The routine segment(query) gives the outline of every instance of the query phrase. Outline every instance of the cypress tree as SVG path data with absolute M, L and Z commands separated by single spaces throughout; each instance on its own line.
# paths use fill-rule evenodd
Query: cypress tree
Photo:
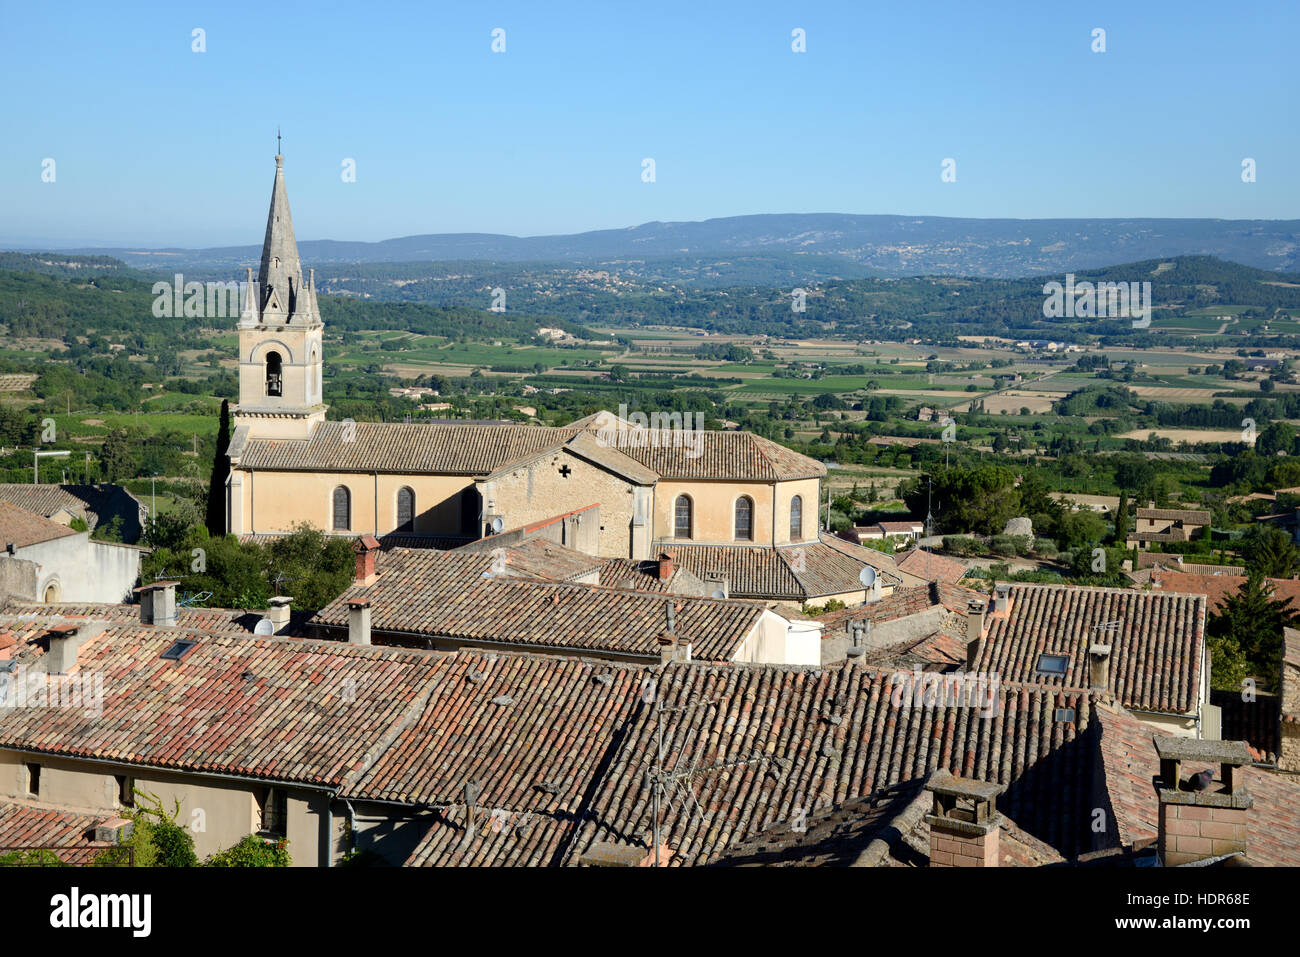
M 230 471 L 230 465 L 227 453 L 231 437 L 229 401 L 223 398 L 220 413 L 220 422 L 208 494 L 205 524 L 211 536 L 218 537 L 225 534 L 226 517 L 225 512 L 225 487 Z

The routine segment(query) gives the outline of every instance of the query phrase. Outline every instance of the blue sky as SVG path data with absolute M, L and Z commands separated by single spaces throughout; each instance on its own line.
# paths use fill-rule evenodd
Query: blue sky
M 0 73 L 7 106 L 0 155 L 0 244 L 69 243 L 205 246 L 260 242 L 273 170 L 276 124 L 283 128 L 287 178 L 299 239 L 374 240 L 426 232 L 559 233 L 764 212 L 837 212 L 990 217 L 1138 217 L 1300 218 L 1300 130 L 1293 42 L 1300 33 L 1300 3 L 919 3 L 377 3 L 45 4 L 0 0 Z M 1244 157 L 1257 160 L 1257 183 L 1240 181 Z M 943 159 L 956 159 L 957 182 L 940 182 Z M 491 52 L 491 30 L 506 30 L 506 53 Z M 806 30 L 807 53 L 790 50 L 794 28 Z M 656 182 L 641 182 L 642 159 L 656 160 Z M 192 29 L 206 31 L 206 53 L 192 53 Z M 1090 51 L 1096 27 L 1106 29 L 1106 53 Z M 343 159 L 356 161 L 356 183 L 341 181 Z M 45 158 L 55 159 L 55 183 L 40 181 Z

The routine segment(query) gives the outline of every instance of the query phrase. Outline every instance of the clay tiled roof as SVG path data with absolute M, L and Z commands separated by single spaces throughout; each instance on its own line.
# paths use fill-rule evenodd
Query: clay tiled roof
M 426 704 L 369 771 L 346 787 L 346 796 L 432 806 L 465 804 L 465 783 L 479 783 L 476 801 L 486 819 L 494 807 L 571 819 L 579 812 L 582 798 L 616 739 L 615 731 L 635 707 L 643 680 L 654 673 L 645 666 L 536 655 L 502 654 L 465 650 L 442 657 L 434 690 Z
M 883 532 L 887 534 L 910 534 L 919 531 L 923 528 L 923 523 L 919 521 L 912 521 L 882 521 L 877 523 L 877 527 Z
M 7 483 L 0 483 L 0 500 L 48 518 L 62 510 L 85 519 L 91 530 L 117 513 L 124 516 L 123 533 L 129 537 L 132 530 L 139 532 L 140 518 L 146 508 L 124 488 L 114 485 L 67 484 L 63 485 Z M 136 513 L 132 522 L 130 512 Z
M 966 574 L 967 566 L 957 559 L 935 554 L 915 547 L 901 557 L 895 556 L 898 571 L 929 581 L 936 581 L 954 583 L 958 581 Z
M 139 605 L 114 603 L 42 603 L 10 599 L 3 607 L 4 615 L 31 617 L 46 621 L 53 619 L 88 619 L 118 624 L 139 624 L 141 611 Z M 192 607 L 177 607 L 177 627 L 213 633 L 251 635 L 255 626 L 265 615 L 264 611 L 232 609 Z
M 1226 740 L 1245 740 L 1250 748 L 1255 760 L 1264 763 L 1275 763 L 1280 745 L 1280 697 L 1256 691 L 1253 700 L 1243 700 L 1242 692 L 1211 689 L 1209 702 L 1221 709 L 1221 739 Z
M 80 648 L 79 672 L 103 674 L 103 712 L 93 721 L 76 708 L 29 708 L 0 710 L 0 746 L 198 772 L 227 773 L 326 786 L 338 786 L 385 738 L 400 729 L 403 717 L 429 685 L 440 658 L 423 652 L 277 639 L 255 641 L 233 636 L 204 636 L 177 662 L 159 657 L 179 638 L 192 635 L 182 630 L 112 627 Z
M 797 831 L 788 820 L 771 825 L 750 841 L 736 845 L 714 864 L 718 866 L 795 866 L 924 867 L 929 865 L 929 826 L 925 817 L 931 811 L 933 797 L 921 780 L 914 780 L 806 817 Z M 1028 834 L 1005 815 L 1000 815 L 1000 866 L 1043 866 L 1065 862 L 1063 857 L 1054 849 Z
M 1158 568 L 1151 573 L 1151 584 L 1161 590 L 1189 594 L 1202 594 L 1207 596 L 1211 612 L 1222 609 L 1225 598 L 1238 592 L 1247 581 L 1246 576 L 1227 574 L 1195 574 Z M 1274 597 L 1285 602 L 1289 601 L 1291 610 L 1300 612 L 1300 580 L 1270 578 L 1265 580 L 1270 588 Z
M 490 538 L 460 548 L 459 553 L 498 557 L 504 562 L 503 571 L 506 575 L 529 578 L 543 578 L 555 581 L 568 581 L 598 572 L 602 568 L 603 560 L 554 543 L 545 539 L 533 538 L 494 548 L 485 547 L 484 542 L 492 542 Z
M 1099 706 L 1094 710 L 1100 726 L 1100 757 L 1105 766 L 1105 776 L 1101 783 L 1118 827 L 1118 837 L 1125 845 L 1156 837 L 1158 829 L 1158 801 L 1153 782 L 1159 773 L 1159 762 L 1153 743 L 1154 730 L 1123 710 Z M 1300 799 L 1300 784 L 1294 776 L 1254 767 L 1241 769 L 1241 782 L 1255 803 L 1247 814 L 1247 859 L 1254 865 L 1300 867 Z M 1184 762 L 1183 773 L 1188 776 L 1208 766 Z
M 50 520 L 38 514 L 31 512 L 5 501 L 0 501 L 0 547 L 11 544 L 20 548 L 79 534 L 69 527 Z
M 84 866 L 92 864 L 96 856 L 112 844 L 94 841 L 94 827 L 117 816 L 115 812 L 107 811 L 97 814 L 77 813 L 39 803 L 3 801 L 0 805 L 0 855 L 15 849 L 45 848 L 50 850 L 65 864 Z
M 505 464 L 559 444 L 576 434 L 576 430 L 528 426 L 423 425 L 415 424 L 357 422 L 350 442 L 346 423 L 329 421 L 321 423 L 309 440 L 249 439 L 238 466 L 249 469 L 337 472 L 358 471 L 476 475 L 486 474 Z
M 591 586 L 506 577 L 493 573 L 491 553 L 446 553 L 394 550 L 377 557 L 377 580 L 370 586 L 352 586 L 315 616 L 313 624 L 346 629 L 349 600 L 370 600 L 372 630 L 430 639 L 438 637 L 474 643 L 512 645 L 578 653 L 623 655 L 659 659 L 658 636 L 665 630 L 669 600 L 674 606 L 676 635 L 690 640 L 694 659 L 729 661 L 765 611 L 753 602 L 675 596 L 670 599 L 642 593 Z
M 1087 687 L 1090 682 L 1088 648 L 1094 642 L 1110 643 L 1110 689 L 1127 709 L 1188 714 L 1198 709 L 1206 620 L 1206 599 L 1202 596 L 1120 589 L 1014 584 L 1010 586 L 1011 608 L 1008 616 L 987 615 L 988 634 L 972 670 L 1000 674 L 1003 680 L 1035 682 L 1054 686 Z M 1044 653 L 1067 656 L 1065 677 L 1038 674 L 1039 657 Z M 1118 621 L 1113 630 L 1098 633 L 1097 625 Z
M 1155 521 L 1181 521 L 1185 523 L 1203 526 L 1211 523 L 1212 515 L 1208 510 L 1137 508 L 1136 513 L 1136 518 Z
M 659 562 L 653 560 L 641 561 L 626 559 L 608 559 L 602 565 L 600 575 L 599 584 L 606 587 L 623 588 L 660 593 L 668 593 L 674 578 L 682 574 L 682 569 L 675 566 L 672 577 L 662 581 L 658 576 Z
M 677 771 L 683 784 L 666 799 L 662 826 L 672 865 L 706 864 L 804 808 L 813 814 L 925 776 L 936 768 L 1009 785 L 998 806 L 1038 839 L 1072 849 L 1087 832 L 1090 753 L 1071 744 L 1090 718 L 1087 694 L 1026 687 L 1003 688 L 996 717 L 982 718 L 973 708 L 893 706 L 890 674 L 861 667 L 811 669 L 723 665 L 670 665 L 660 668 L 657 690 L 665 709 L 664 718 L 664 767 Z M 527 738 L 507 711 L 479 720 L 475 708 L 460 708 L 456 721 L 486 728 L 471 744 L 476 754 L 491 755 L 497 773 L 512 779 L 480 806 L 480 815 L 496 812 L 506 824 L 497 834 L 484 826 L 469 836 L 463 807 L 451 806 L 432 825 L 412 859 L 424 864 L 575 864 L 592 846 L 607 843 L 648 847 L 651 822 L 646 772 L 657 760 L 655 709 L 644 702 L 634 677 L 613 676 L 608 693 L 626 696 L 621 713 L 611 709 L 582 743 L 584 758 L 601 769 L 586 785 L 564 783 L 557 794 L 582 796 L 571 808 L 551 808 L 527 789 L 541 779 L 562 778 L 568 764 L 551 773 L 528 757 Z M 481 692 L 523 700 L 543 676 L 529 671 Z M 408 768 L 440 760 L 436 734 L 423 735 L 427 758 L 414 751 L 404 756 Z M 584 699 L 561 682 L 555 708 Z M 1077 708 L 1076 722 L 1055 722 L 1057 706 Z M 558 734 L 573 735 L 581 728 L 557 713 Z M 451 763 L 468 763 L 453 746 Z M 451 790 L 468 772 L 446 780 Z M 550 669 L 573 667 L 556 661 Z
M 641 430 L 641 438 L 624 438 L 638 431 L 607 433 L 590 429 L 511 425 L 438 425 L 354 422 L 352 432 L 343 422 L 322 422 L 308 440 L 249 439 L 238 454 L 238 467 L 248 469 L 330 472 L 432 473 L 482 476 L 574 442 L 574 452 L 624 472 L 631 472 L 647 483 L 655 478 L 720 480 L 731 479 L 770 481 L 825 476 L 825 466 L 767 439 L 746 432 L 702 431 L 686 433 L 690 441 L 675 441 L 671 434 Z
M 821 597 L 863 590 L 859 577 L 863 567 L 870 565 L 876 569 L 884 585 L 899 583 L 892 557 L 824 535 L 817 543 L 771 547 L 752 545 L 696 545 L 673 540 L 659 541 L 657 549 L 674 551 L 677 564 L 703 580 L 709 572 L 720 572 L 728 579 L 729 594 L 735 597 L 787 600 L 800 603 Z
M 851 621 L 864 620 L 874 624 L 900 619 L 941 607 L 948 611 L 965 614 L 971 601 L 987 601 L 987 596 L 981 592 L 958 585 L 934 582 L 923 585 L 897 588 L 887 597 L 877 601 L 821 614 L 816 618 L 826 626 L 826 633 L 846 629 Z

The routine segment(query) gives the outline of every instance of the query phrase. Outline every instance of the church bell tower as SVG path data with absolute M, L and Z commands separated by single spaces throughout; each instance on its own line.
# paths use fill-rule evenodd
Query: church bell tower
M 307 439 L 326 414 L 322 396 L 322 344 L 323 330 L 314 281 L 314 269 L 304 275 L 297 248 L 283 173 L 283 155 L 275 155 L 275 175 L 260 265 L 256 282 L 249 267 L 239 325 L 239 401 L 234 411 L 236 428 L 246 427 L 246 438 Z

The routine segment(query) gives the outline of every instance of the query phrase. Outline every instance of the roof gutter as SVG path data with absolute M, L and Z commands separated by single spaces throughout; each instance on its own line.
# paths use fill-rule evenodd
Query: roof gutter
M 276 784 L 329 794 L 333 800 L 339 792 L 341 787 L 301 782 L 289 779 L 267 778 L 191 769 L 78 755 L 74 753 L 38 750 L 0 743 L 0 750 L 7 750 L 20 754 L 87 762 L 92 764 L 131 769 L 143 768 L 157 771 L 191 775 L 220 780 L 226 780 L 259 785 Z

